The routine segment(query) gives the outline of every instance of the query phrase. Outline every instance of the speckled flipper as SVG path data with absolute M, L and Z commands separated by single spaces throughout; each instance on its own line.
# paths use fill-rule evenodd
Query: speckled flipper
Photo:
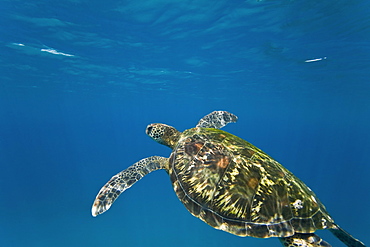
M 345 244 L 350 247 L 367 247 L 362 242 L 357 239 L 356 239 L 340 227 L 336 224 L 334 224 L 334 227 L 330 229 L 329 230 L 340 240 Z
M 213 111 L 213 112 L 203 117 L 198 123 L 196 127 L 208 128 L 212 128 L 219 129 L 223 127 L 229 123 L 236 122 L 238 120 L 237 116 L 233 114 L 226 111 Z
M 293 235 L 294 236 L 283 238 L 279 238 L 284 247 L 331 247 L 331 245 L 326 242 L 320 238 L 320 237 L 315 234 L 312 233 L 304 234 L 297 233 Z
M 92 214 L 94 217 L 107 211 L 122 192 L 123 192 L 146 175 L 153 171 L 160 169 L 164 169 L 168 164 L 168 158 L 157 156 L 153 156 L 151 157 L 145 158 L 137 162 L 128 168 L 117 174 L 110 179 L 101 189 L 96 197 L 92 207 Z

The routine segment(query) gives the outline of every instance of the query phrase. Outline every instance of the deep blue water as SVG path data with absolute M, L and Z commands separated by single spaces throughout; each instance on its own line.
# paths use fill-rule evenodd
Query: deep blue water
M 178 200 L 164 171 L 153 172 L 123 194 L 106 214 L 93 218 L 90 212 L 92 203 L 101 186 L 113 175 L 142 158 L 154 155 L 170 156 L 170 149 L 155 143 L 144 134 L 146 125 L 153 122 L 163 122 L 174 126 L 181 131 L 194 126 L 201 117 L 214 110 L 227 110 L 239 116 L 239 123 L 226 126 L 226 130 L 243 138 L 261 148 L 297 175 L 314 190 L 338 224 L 369 245 L 370 200 L 369 196 L 370 100 L 370 4 L 367 0 L 344 1 L 293 0 L 285 1 L 193 1 L 149 0 L 133 1 L 89 0 L 41 1 L 0 0 L 0 168 L 0 246 L 14 247 L 23 246 L 127 246 L 281 246 L 276 239 L 240 238 L 214 229 L 190 215 Z M 319 231 L 320 235 L 334 246 L 345 246 L 326 231 Z

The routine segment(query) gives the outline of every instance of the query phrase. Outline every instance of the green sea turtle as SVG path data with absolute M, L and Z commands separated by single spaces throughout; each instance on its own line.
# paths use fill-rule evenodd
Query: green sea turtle
M 219 129 L 229 123 L 237 121 L 237 116 L 225 111 L 214 111 L 201 119 L 195 128 L 186 130 L 182 133 L 170 126 L 163 124 L 150 124 L 146 129 L 146 134 L 159 143 L 171 148 L 172 152 L 169 158 L 153 156 L 141 160 L 114 176 L 102 187 L 95 200 L 92 209 L 92 215 L 96 216 L 108 210 L 120 194 L 146 175 L 155 170 L 164 169 L 169 175 L 175 191 L 178 197 L 191 214 L 215 228 L 240 236 L 248 236 L 260 238 L 278 237 L 284 246 L 291 247 L 304 246 L 308 247 L 331 246 L 313 232 L 320 229 L 328 229 L 345 244 L 352 247 L 362 247 L 366 245 L 354 238 L 335 223 L 314 193 L 299 179 L 280 164 L 258 148 L 240 138 Z

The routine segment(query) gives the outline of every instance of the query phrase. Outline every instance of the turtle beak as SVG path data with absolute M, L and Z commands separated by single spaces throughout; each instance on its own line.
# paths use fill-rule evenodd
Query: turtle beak
M 146 129 L 146 134 L 150 136 L 151 133 L 153 129 L 153 124 L 149 124 Z

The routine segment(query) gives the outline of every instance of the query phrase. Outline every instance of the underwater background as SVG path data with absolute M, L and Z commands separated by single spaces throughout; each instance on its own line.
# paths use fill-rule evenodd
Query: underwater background
M 317 194 L 337 223 L 365 244 L 369 244 L 370 200 L 369 196 L 370 102 L 370 2 L 365 0 L 343 1 L 294 0 L 258 1 L 224 0 L 215 1 L 205 0 L 126 0 L 88 0 L 38 1 L 0 0 L 0 246 L 10 247 L 113 246 L 281 246 L 277 239 L 241 238 L 212 228 L 189 214 L 174 193 L 167 174 L 163 170 L 152 173 L 121 195 L 109 211 L 95 218 L 91 217 L 91 206 L 98 191 L 113 175 L 141 159 L 153 155 L 169 156 L 172 150 L 153 141 L 144 134 L 147 124 L 157 122 L 169 124 L 181 131 L 195 126 L 199 119 L 214 110 L 227 110 L 239 116 L 239 123 L 227 125 L 224 129 L 252 143 L 269 154 L 300 178 Z M 334 246 L 345 246 L 326 230 L 317 233 Z

